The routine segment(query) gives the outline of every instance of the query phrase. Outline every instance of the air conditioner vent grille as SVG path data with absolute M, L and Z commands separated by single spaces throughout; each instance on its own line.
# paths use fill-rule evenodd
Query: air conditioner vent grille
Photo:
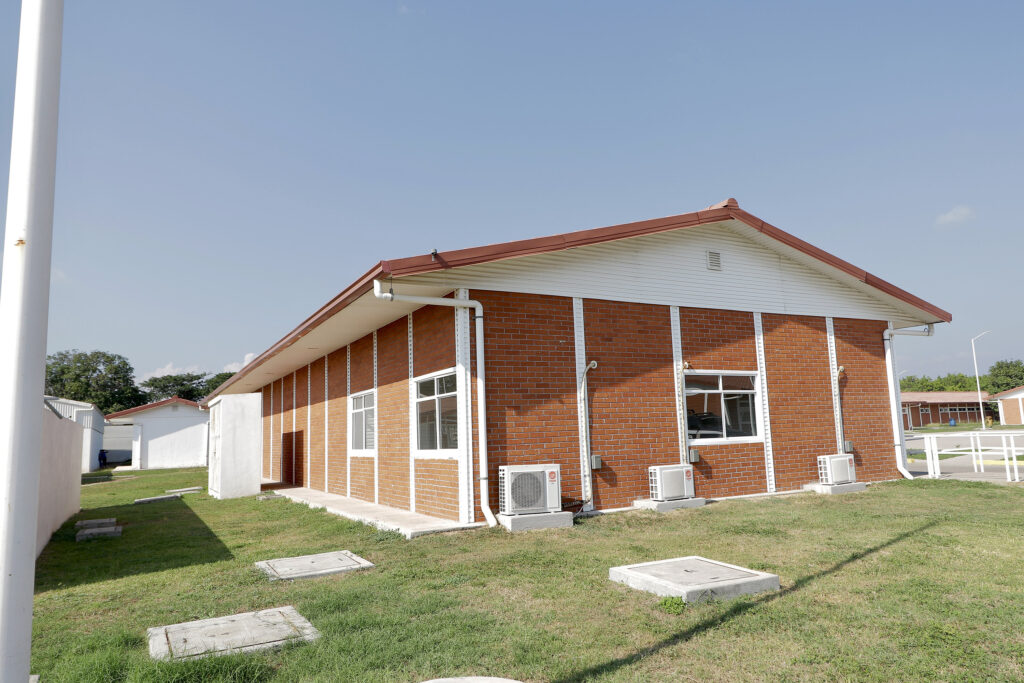
M 517 508 L 532 508 L 541 504 L 544 492 L 544 472 L 513 473 L 511 481 L 511 498 Z
M 722 257 L 721 252 L 708 250 L 707 252 L 707 267 L 709 270 L 722 271 Z

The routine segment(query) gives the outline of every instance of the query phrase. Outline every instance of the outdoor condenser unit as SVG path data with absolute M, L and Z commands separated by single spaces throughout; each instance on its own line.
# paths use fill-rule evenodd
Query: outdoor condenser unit
M 560 476 L 560 466 L 556 464 L 544 464 L 542 465 L 520 465 L 499 467 L 499 510 L 501 514 L 510 515 L 557 512 L 561 511 Z
M 649 467 L 650 498 L 655 501 L 665 501 L 678 499 L 691 498 L 695 496 L 693 473 L 693 465 L 685 464 L 658 466 Z
M 849 454 L 841 454 L 837 455 L 831 455 L 819 456 L 817 460 L 820 483 L 828 485 L 840 484 L 856 482 L 854 456 Z

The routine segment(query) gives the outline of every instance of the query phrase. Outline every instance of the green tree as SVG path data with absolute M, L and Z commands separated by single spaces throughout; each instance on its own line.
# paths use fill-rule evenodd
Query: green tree
M 147 401 L 152 402 L 162 400 L 175 396 L 192 401 L 197 401 L 206 395 L 206 373 L 180 373 L 182 374 L 165 375 L 151 378 L 141 383 L 141 388 L 146 393 Z
M 214 374 L 207 378 L 205 382 L 204 396 L 208 396 L 217 388 L 226 381 L 236 374 L 236 373 L 228 371 Z
M 934 380 L 926 376 L 910 375 L 901 379 L 900 384 L 901 391 L 914 391 L 918 392 L 929 391 L 934 391 Z
M 1024 385 L 1024 360 L 999 360 L 989 368 L 987 375 L 982 378 L 982 388 L 992 394 L 998 393 Z
M 135 383 L 133 367 L 127 359 L 120 355 L 99 351 L 84 352 L 73 349 L 50 354 L 47 359 L 45 390 L 48 395 L 93 403 L 105 414 L 141 405 L 145 402 L 145 396 Z

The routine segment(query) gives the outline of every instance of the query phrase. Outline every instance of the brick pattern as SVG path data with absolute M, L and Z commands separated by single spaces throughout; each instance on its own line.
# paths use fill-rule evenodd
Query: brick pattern
M 378 379 L 377 402 L 379 475 L 380 479 L 378 487 L 379 503 L 403 509 L 410 509 L 409 431 L 408 320 L 404 317 L 378 330 Z M 449 331 L 454 335 L 452 326 Z
M 288 373 L 282 380 L 282 446 L 281 450 L 282 456 L 282 464 L 281 481 L 287 483 L 293 483 L 297 481 L 294 476 L 295 472 L 293 454 L 296 441 L 293 436 L 294 428 L 294 422 L 293 383 L 294 377 L 293 373 Z
M 600 509 L 630 506 L 635 499 L 648 497 L 649 489 L 647 471 L 649 466 L 679 463 L 679 452 L 670 315 L 670 308 L 665 306 L 592 300 L 584 300 L 586 361 L 596 360 L 599 366 L 588 373 L 591 432 L 591 452 L 602 457 L 602 467 L 594 471 L 594 505 Z M 563 487 L 563 496 L 581 496 L 581 491 L 566 491 Z M 578 454 L 573 464 L 579 470 Z
M 351 474 L 352 478 L 351 497 L 370 502 L 374 502 L 374 459 L 369 457 L 353 457 L 351 464 Z
M 454 460 L 430 460 L 418 459 L 415 464 L 416 507 L 418 512 L 447 519 L 459 520 L 458 472 L 458 462 Z
M 374 388 L 374 358 L 373 335 L 369 334 L 351 344 L 351 393 L 354 395 Z M 351 474 L 351 496 L 374 502 L 375 471 L 373 458 L 356 457 L 352 459 Z M 380 411 L 379 406 L 375 409 L 375 415 L 379 425 Z
M 309 440 L 308 427 L 307 429 L 309 376 L 308 365 L 298 369 L 295 374 L 296 390 L 295 429 L 296 437 L 294 454 L 295 462 L 295 483 L 304 486 L 308 486 L 308 469 L 307 464 Z
M 818 481 L 817 456 L 834 454 L 837 450 L 825 319 L 820 317 L 765 314 L 763 320 L 767 378 L 777 491 L 799 489 L 803 484 Z
M 1002 410 L 1004 423 L 1008 425 L 1018 425 L 1022 423 L 1020 411 L 1020 407 L 1016 398 L 1002 400 L 998 401 L 1001 412 Z
M 723 497 L 764 493 L 768 490 L 764 460 L 764 448 L 762 443 L 740 444 L 703 445 L 696 442 L 692 444 L 700 452 L 700 462 L 693 463 L 695 490 L 696 496 L 707 497 Z
M 274 440 L 274 456 L 272 464 L 272 478 L 276 481 L 284 481 L 283 468 L 284 459 L 283 450 L 283 443 L 284 397 L 283 393 L 284 379 L 282 378 L 274 383 L 274 407 L 275 413 L 274 426 L 274 432 L 272 436 Z
M 325 429 L 324 406 L 325 397 L 324 380 L 325 360 L 321 358 L 310 364 L 310 412 L 309 416 L 310 430 L 308 437 L 309 461 L 308 485 L 317 490 L 325 491 L 325 473 L 324 469 L 325 451 Z
M 427 306 L 413 312 L 413 353 L 414 375 L 419 376 L 443 370 L 455 366 L 455 309 L 438 306 Z
M 894 444 L 897 437 L 893 434 L 882 333 L 887 325 L 882 322 L 838 318 L 833 320 L 836 347 L 837 363 L 845 368 L 845 372 L 839 375 L 845 439 L 853 441 L 857 478 L 862 481 L 878 481 L 900 477 L 895 462 Z
M 679 307 L 682 356 L 693 369 L 714 370 L 757 371 L 756 344 L 753 313 L 748 312 Z
M 270 385 L 266 385 L 261 390 L 262 402 L 262 467 L 261 476 L 264 478 L 272 478 L 271 470 L 272 466 L 271 455 L 271 448 L 273 436 L 271 430 L 271 417 L 273 413 L 273 408 L 270 397 L 271 396 Z
M 328 477 L 327 488 L 328 492 L 343 495 L 347 493 L 347 347 L 343 347 L 327 355 L 328 388 Z

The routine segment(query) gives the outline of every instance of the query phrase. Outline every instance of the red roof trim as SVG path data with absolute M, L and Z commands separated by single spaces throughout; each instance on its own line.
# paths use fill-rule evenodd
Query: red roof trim
M 175 396 L 170 398 L 140 406 L 131 408 L 105 415 L 105 419 L 117 418 L 137 413 L 158 407 L 171 404 L 180 404 L 187 405 L 198 408 L 201 408 L 200 404 L 189 400 Z
M 872 287 L 933 315 L 940 321 L 951 322 L 951 314 L 903 290 L 740 209 L 734 197 L 699 211 L 673 216 L 555 235 L 391 260 L 381 261 L 355 282 L 304 321 L 204 399 L 203 404 L 248 375 L 264 362 L 292 345 L 321 323 L 370 290 L 374 279 L 385 277 L 401 277 L 491 262 L 509 258 L 553 252 L 621 239 L 658 233 L 735 219 L 791 247 L 844 272 Z
M 1024 389 L 1024 385 L 1009 389 L 999 393 L 989 396 L 989 399 L 997 399 L 1011 393 L 1017 392 Z

